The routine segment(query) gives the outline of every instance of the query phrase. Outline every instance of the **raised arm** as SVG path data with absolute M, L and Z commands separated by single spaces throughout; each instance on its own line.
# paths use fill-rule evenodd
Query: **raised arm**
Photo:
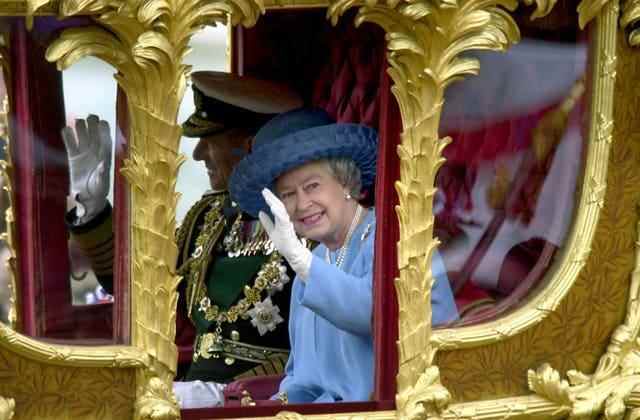
M 101 286 L 111 294 L 113 290 L 113 232 L 111 210 L 107 197 L 110 187 L 110 174 L 112 151 L 112 141 L 107 122 L 99 119 L 96 115 L 90 115 L 86 120 L 76 119 L 75 130 L 68 126 L 62 129 L 61 133 L 66 147 L 70 172 L 70 192 L 77 205 L 67 215 L 67 224 L 74 241 L 91 261 L 91 266 Z

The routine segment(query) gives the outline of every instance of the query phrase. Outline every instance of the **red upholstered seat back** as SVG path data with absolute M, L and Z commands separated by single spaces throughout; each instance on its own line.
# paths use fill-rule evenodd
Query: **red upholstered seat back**
M 337 121 L 362 123 L 378 129 L 380 124 L 380 111 L 381 101 L 383 97 L 380 92 L 385 69 L 385 53 L 384 38 L 380 29 L 371 25 L 364 25 L 360 28 L 356 28 L 351 24 L 343 24 L 338 29 L 341 36 L 332 38 L 329 45 L 329 58 L 315 80 L 312 96 L 312 104 L 323 108 Z

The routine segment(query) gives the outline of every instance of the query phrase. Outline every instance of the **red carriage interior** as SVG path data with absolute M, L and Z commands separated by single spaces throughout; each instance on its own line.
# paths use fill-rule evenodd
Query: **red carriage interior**
M 92 344 L 113 342 L 112 304 L 77 306 L 71 304 L 69 253 L 66 228 L 64 221 L 68 191 L 68 172 L 65 156 L 60 130 L 65 124 L 64 100 L 61 74 L 54 65 L 43 60 L 48 32 L 26 31 L 23 20 L 13 19 L 9 23 L 11 69 L 5 77 L 5 81 L 12 95 L 10 121 L 11 148 L 15 183 L 14 191 L 18 263 L 17 272 L 20 283 L 21 331 L 30 335 L 52 339 L 80 339 Z

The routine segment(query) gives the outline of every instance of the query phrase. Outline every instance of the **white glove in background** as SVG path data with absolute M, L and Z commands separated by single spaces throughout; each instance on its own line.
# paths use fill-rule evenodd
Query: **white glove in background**
M 227 385 L 213 382 L 205 382 L 199 381 L 181 382 L 173 382 L 173 390 L 179 402 L 180 408 L 188 409 L 214 407 L 223 405 L 224 399 L 223 390 Z
M 259 218 L 262 225 L 266 231 L 274 246 L 279 252 L 289 263 L 292 268 L 299 276 L 301 280 L 305 281 L 309 272 L 312 258 L 312 254 L 302 243 L 296 235 L 295 230 L 284 205 L 270 190 L 266 188 L 261 192 L 275 219 L 275 226 L 269 216 L 263 212 L 259 212 Z
M 86 120 L 78 119 L 75 126 L 75 134 L 71 127 L 64 127 L 61 132 L 67 152 L 70 172 L 70 186 L 71 194 L 78 204 L 76 212 L 80 223 L 86 223 L 94 217 L 105 208 L 110 187 L 110 173 L 112 153 L 112 142 L 108 123 L 91 114 Z

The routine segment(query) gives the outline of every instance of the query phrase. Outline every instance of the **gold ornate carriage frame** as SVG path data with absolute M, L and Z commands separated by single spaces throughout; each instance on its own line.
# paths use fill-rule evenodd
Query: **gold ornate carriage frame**
M 519 39 L 519 30 L 509 12 L 517 7 L 517 0 L 339 0 L 326 3 L 301 0 L 60 0 L 0 0 L 0 15 L 24 16 L 29 24 L 35 15 L 91 16 L 92 26 L 64 30 L 47 51 L 47 59 L 64 69 L 88 54 L 104 60 L 117 70 L 116 80 L 128 97 L 130 123 L 130 151 L 125 168 L 131 195 L 131 345 L 93 348 L 46 344 L 21 335 L 8 326 L 0 325 L 0 375 L 11 379 L 0 384 L 0 418 L 16 418 L 95 419 L 99 418 L 176 419 L 180 414 L 170 386 L 176 369 L 177 351 L 174 343 L 178 277 L 173 266 L 177 252 L 174 235 L 176 201 L 175 180 L 183 157 L 178 154 L 180 130 L 176 117 L 189 72 L 183 61 L 189 39 L 203 24 L 225 23 L 252 26 L 265 10 L 286 7 L 325 7 L 333 23 L 349 8 L 358 8 L 356 22 L 373 21 L 386 31 L 392 90 L 400 106 L 403 128 L 400 146 L 401 175 L 396 184 L 400 230 L 398 253 L 400 273 L 396 286 L 399 308 L 399 365 L 395 411 L 314 415 L 307 417 L 484 419 L 557 418 L 640 419 L 640 221 L 637 210 L 640 193 L 640 124 L 636 114 L 640 98 L 634 88 L 640 74 L 640 56 L 631 49 L 640 42 L 635 25 L 640 16 L 640 1 L 626 0 L 622 6 L 615 0 L 582 0 L 577 10 L 582 27 L 588 26 L 592 41 L 590 51 L 588 150 L 578 209 L 565 247 L 545 279 L 545 287 L 514 313 L 482 325 L 432 331 L 430 312 L 430 258 L 438 243 L 433 237 L 432 205 L 435 173 L 443 161 L 442 150 L 450 140 L 437 135 L 445 88 L 453 81 L 478 71 L 479 62 L 462 54 L 473 49 L 504 50 Z M 549 14 L 556 0 L 536 0 L 534 18 Z M 298 418 L 302 415 L 281 411 L 279 418 Z

